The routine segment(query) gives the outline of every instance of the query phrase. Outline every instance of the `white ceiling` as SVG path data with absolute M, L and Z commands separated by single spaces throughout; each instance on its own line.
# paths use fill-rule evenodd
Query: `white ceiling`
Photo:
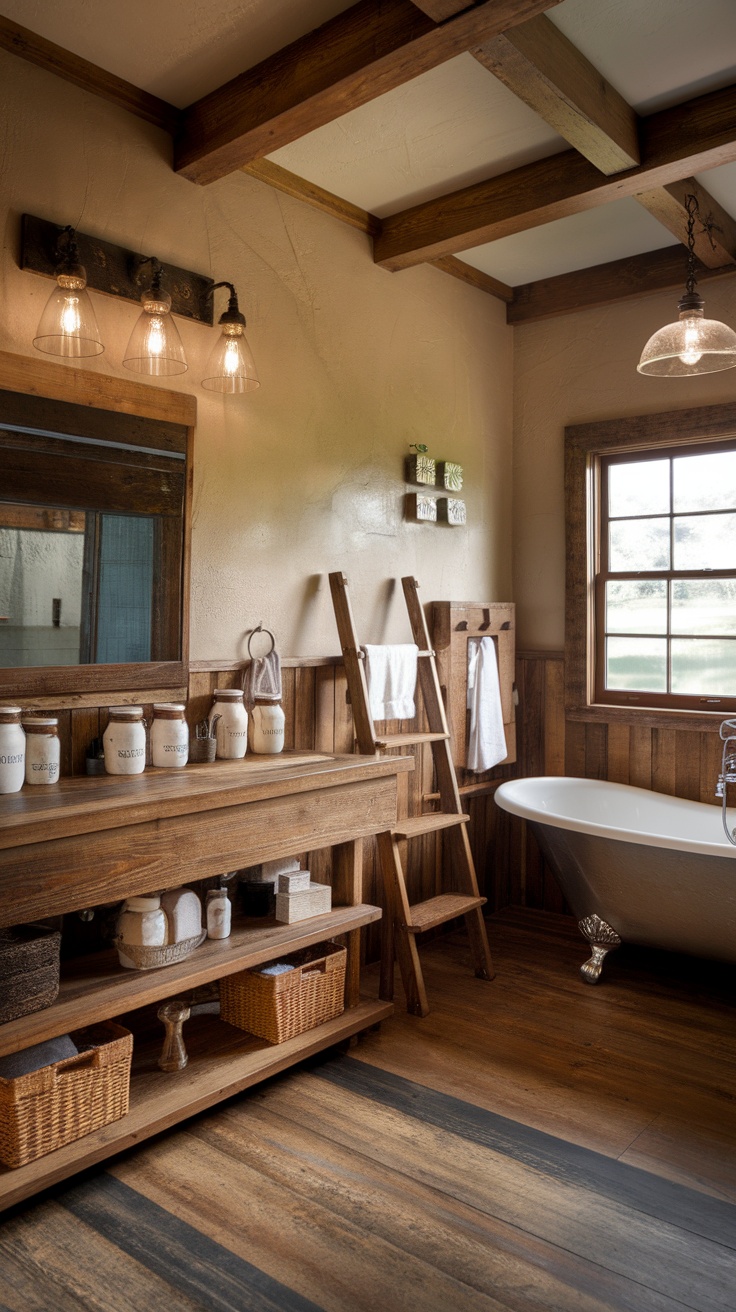
M 458 57 L 272 154 L 274 162 L 380 217 L 567 148 L 566 143 L 468 53 Z M 181 108 L 349 6 L 340 0 L 111 0 L 0 0 L 1 14 Z M 650 113 L 736 81 L 736 0 L 564 0 L 547 15 L 639 113 Z M 676 243 L 674 238 L 632 199 L 620 201 L 461 253 L 466 262 L 509 284 L 516 285 Z M 736 217 L 736 164 L 699 175 L 700 182 Z

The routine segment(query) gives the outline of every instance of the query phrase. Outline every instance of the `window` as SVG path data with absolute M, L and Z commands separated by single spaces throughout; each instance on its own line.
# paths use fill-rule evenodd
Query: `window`
M 736 407 L 721 406 L 567 430 L 568 580 L 567 614 L 568 708 L 589 705 L 723 713 L 736 707 Z

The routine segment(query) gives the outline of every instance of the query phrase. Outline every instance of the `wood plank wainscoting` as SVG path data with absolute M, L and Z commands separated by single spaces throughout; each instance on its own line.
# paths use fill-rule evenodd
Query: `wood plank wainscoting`
M 470 817 L 470 836 L 481 890 L 487 898 L 489 914 L 511 905 L 564 913 L 565 901 L 526 824 L 496 807 L 492 796 L 498 783 L 515 775 L 567 774 L 626 783 L 712 804 L 720 760 L 717 716 L 711 728 L 681 729 L 662 727 L 663 715 L 642 716 L 642 724 L 628 725 L 612 707 L 609 719 L 586 722 L 566 716 L 564 706 L 564 660 L 562 652 L 517 652 L 517 762 L 479 775 L 458 769 L 458 779 Z M 282 670 L 287 749 L 348 753 L 354 750 L 354 732 L 344 667 L 339 657 L 285 659 Z M 93 697 L 64 698 L 37 698 L 27 703 L 58 710 L 62 748 L 62 775 L 83 774 L 86 744 L 105 730 L 107 709 L 89 704 Z M 193 662 L 190 668 L 188 714 L 191 729 L 209 711 L 214 687 L 242 686 L 243 665 L 229 662 Z M 412 900 L 424 900 L 438 892 L 443 836 L 430 835 L 409 845 L 407 879 Z M 408 816 L 419 811 L 433 791 L 431 751 L 420 744 L 415 750 L 416 769 L 400 778 L 400 805 Z M 383 897 L 373 840 L 364 844 L 364 898 L 381 906 Z M 374 924 L 364 934 L 368 961 L 379 956 L 380 927 Z M 389 733 L 425 727 L 417 721 L 387 725 Z M 319 880 L 320 862 L 327 860 L 326 853 L 307 854 Z M 171 694 L 145 692 L 147 716 L 152 701 Z M 134 702 L 135 694 L 128 693 L 110 700 Z

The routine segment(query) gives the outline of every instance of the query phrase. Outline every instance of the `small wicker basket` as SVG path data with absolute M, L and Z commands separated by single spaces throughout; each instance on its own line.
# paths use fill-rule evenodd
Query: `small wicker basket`
M 118 952 L 134 963 L 134 968 L 140 970 L 156 969 L 176 963 L 185 959 L 204 942 L 207 932 L 203 930 L 200 934 L 180 941 L 176 943 L 157 946 L 149 946 L 126 943 L 120 938 L 113 940 Z
M 220 980 L 220 1019 L 273 1043 L 280 1043 L 341 1014 L 344 1009 L 344 988 L 346 965 L 346 948 L 329 942 L 282 959 L 296 968 L 287 973 L 271 976 L 262 974 L 259 968 L 246 970 Z
M 51 1006 L 59 993 L 59 974 L 60 932 L 41 924 L 28 924 L 0 930 L 0 1024 Z
M 0 1161 L 9 1167 L 23 1166 L 124 1116 L 128 1110 L 133 1036 L 129 1031 L 111 1021 L 75 1033 L 71 1036 L 78 1047 L 93 1045 L 89 1050 L 13 1079 L 0 1079 Z

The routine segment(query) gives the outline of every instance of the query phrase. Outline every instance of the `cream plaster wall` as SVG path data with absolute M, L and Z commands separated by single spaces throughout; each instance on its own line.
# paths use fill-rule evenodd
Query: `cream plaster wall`
M 513 553 L 518 645 L 523 649 L 557 650 L 564 645 L 565 529 L 564 504 L 564 427 L 572 424 L 733 401 L 736 391 L 736 369 L 686 380 L 645 378 L 635 371 L 644 344 L 655 330 L 676 318 L 678 293 L 662 293 L 517 328 L 515 334 Z M 736 326 L 736 285 L 730 279 L 704 283 L 705 314 Z
M 364 641 L 406 640 L 407 630 L 399 577 L 414 572 L 425 599 L 508 600 L 511 584 L 512 337 L 501 302 L 427 267 L 394 276 L 374 267 L 367 237 L 238 173 L 202 189 L 173 174 L 166 134 L 26 63 L 0 52 L 0 191 L 3 249 L 0 267 L 0 348 L 33 356 L 31 340 L 51 283 L 17 268 L 19 215 L 26 211 L 236 284 L 261 380 L 260 391 L 240 398 L 221 398 L 197 387 L 214 331 L 179 320 L 191 371 L 166 385 L 196 393 L 198 406 L 193 537 L 191 658 L 236 658 L 244 654 L 243 633 L 260 621 L 276 632 L 282 656 L 329 654 L 338 650 L 327 580 L 328 570 L 343 569 L 347 573 Z M 434 456 L 459 461 L 466 470 L 467 530 L 411 524 L 403 520 L 403 461 L 411 442 L 426 442 Z M 133 304 L 96 296 L 95 302 L 106 354 L 84 366 L 123 378 L 122 353 L 138 312 Z

